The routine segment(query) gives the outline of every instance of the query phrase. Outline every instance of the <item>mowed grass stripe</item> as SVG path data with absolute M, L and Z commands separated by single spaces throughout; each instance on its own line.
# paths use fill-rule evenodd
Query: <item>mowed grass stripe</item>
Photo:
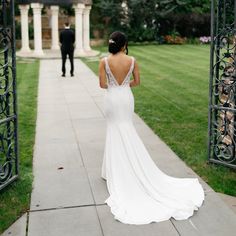
M 147 55 L 143 56 L 138 56 L 142 62 L 141 65 L 141 69 L 142 73 L 141 74 L 143 78 L 142 81 L 146 86 L 150 85 L 151 86 L 155 86 L 160 88 L 162 85 L 163 89 L 160 91 L 164 97 L 164 92 L 168 97 L 168 93 L 172 93 L 174 88 L 176 95 L 183 96 L 187 99 L 197 101 L 192 95 L 200 96 L 199 98 L 207 96 L 206 89 L 208 86 L 208 84 L 206 81 L 208 77 L 206 76 L 207 72 L 200 77 L 205 77 L 205 81 L 203 83 L 199 83 L 199 78 L 198 80 L 199 73 L 194 72 L 190 74 L 191 73 L 183 73 L 183 67 L 173 67 L 174 63 L 175 62 L 171 63 L 171 66 L 159 59 L 154 60 Z M 156 70 L 159 75 L 154 76 L 150 79 L 147 79 L 149 75 L 150 70 L 153 65 L 155 65 Z M 138 55 L 135 51 L 134 55 Z M 185 79 L 188 75 L 188 80 Z M 175 78 L 178 77 L 178 79 Z
M 194 64 L 189 62 L 182 59 L 177 59 L 174 57 L 167 57 L 166 55 L 162 54 L 158 55 L 158 58 L 154 51 L 146 53 L 143 53 L 138 50 L 132 51 L 132 53 L 133 54 L 135 54 L 137 58 L 142 58 L 144 57 L 147 61 L 156 63 L 161 63 L 159 64 L 163 65 L 168 68 L 172 68 L 172 70 L 168 72 L 170 73 L 174 73 L 172 71 L 176 69 L 179 70 L 179 69 L 177 66 L 177 65 L 181 67 L 182 70 L 183 68 L 183 73 L 188 73 L 190 70 L 190 74 L 192 72 L 196 72 L 196 69 L 203 69 L 192 65 L 194 65 Z M 207 62 L 206 58 L 202 63 L 206 68 L 206 60 Z M 153 63 L 152 64 L 148 63 L 147 66 L 148 67 L 152 66 Z M 173 68 L 172 64 L 173 66 L 172 62 L 176 64 L 175 65 Z M 194 73 L 193 76 L 195 75 Z M 162 69 L 161 67 L 160 69 Z
M 154 47 L 153 50 L 149 51 L 148 50 L 148 54 L 155 57 L 156 59 L 156 55 L 159 54 L 158 57 L 159 60 L 163 58 L 164 59 L 168 59 L 167 63 L 168 62 L 172 61 L 180 65 L 183 64 L 186 66 L 187 65 L 188 65 L 190 70 L 193 69 L 193 70 L 206 68 L 205 67 L 206 65 L 206 61 L 207 61 L 209 65 L 208 58 L 209 57 L 203 56 L 200 61 L 197 57 L 187 57 L 182 51 L 178 54 L 176 56 L 176 52 L 174 52 L 171 50 L 170 50 L 166 53 L 167 52 L 160 53 L 160 48 L 159 50 L 157 45 L 155 49 Z M 137 50 L 140 51 L 146 53 L 145 49 L 140 49 L 142 50 Z M 193 63 L 195 63 L 195 65 L 193 68 Z M 206 54 L 205 52 L 204 55 Z M 168 58 L 166 57 L 169 56 Z
M 188 48 L 188 46 L 186 45 L 179 46 L 177 45 L 168 46 L 164 45 L 154 45 L 152 46 L 147 46 L 148 48 L 148 52 L 153 53 L 151 52 L 155 52 L 158 53 L 158 57 L 161 54 L 167 55 L 171 55 L 175 57 L 176 58 L 180 56 L 181 55 L 189 59 L 198 61 L 198 63 L 201 63 L 201 60 L 204 60 L 209 59 L 209 55 L 210 47 L 208 46 L 206 46 L 204 50 L 199 50 L 203 47 L 201 46 L 197 46 Z M 133 47 L 141 51 L 146 52 L 146 48 L 144 48 L 138 49 L 140 47 Z
M 144 58 L 145 60 L 144 65 L 142 62 L 141 67 L 145 70 L 149 70 L 150 72 L 150 68 L 154 65 L 156 65 L 156 71 L 159 70 L 163 70 L 168 74 L 165 74 L 166 77 L 171 76 L 172 76 L 173 80 L 176 75 L 182 76 L 185 81 L 185 84 L 189 84 L 192 85 L 192 82 L 198 84 L 198 81 L 194 80 L 190 82 L 190 80 L 185 80 L 184 78 L 186 76 L 190 76 L 199 80 L 208 80 L 209 76 L 208 75 L 208 71 L 209 69 L 203 73 L 204 77 L 199 77 L 199 74 L 195 72 L 197 72 L 196 68 L 192 65 L 193 66 L 186 65 L 184 61 L 181 62 L 183 63 L 179 63 L 179 60 L 176 60 L 172 58 L 167 58 L 163 56 L 158 56 L 158 59 L 148 53 L 144 54 L 141 52 L 137 51 L 133 51 L 132 54 L 138 58 Z M 202 72 L 204 71 L 199 71 Z
M 164 62 L 160 59 L 153 59 L 149 57 L 151 56 L 145 56 L 139 55 L 140 60 L 146 59 L 145 60 L 146 62 L 141 64 L 141 70 L 142 70 L 141 74 L 143 73 L 145 76 L 150 71 L 154 64 L 155 66 L 156 76 L 153 78 L 160 81 L 160 83 L 165 83 L 163 82 L 167 81 L 169 82 L 169 86 L 172 85 L 176 85 L 180 86 L 184 89 L 188 89 L 190 91 L 194 92 L 196 88 L 199 88 L 199 86 L 205 88 L 209 85 L 205 81 L 208 80 L 208 72 L 203 72 L 203 74 L 201 70 L 201 74 L 195 70 L 191 72 L 189 69 L 186 73 L 185 69 L 186 69 L 184 64 L 180 65 L 181 66 L 173 66 L 173 64 L 176 65 L 175 64 L 174 60 L 172 63 Z M 139 54 L 135 52 L 134 55 L 136 56 Z M 200 89 L 197 94 L 201 93 Z M 188 80 L 186 80 L 186 77 L 188 77 Z M 201 95 L 205 94 L 203 92 Z M 175 78 L 178 77 L 178 80 Z M 202 83 L 199 82 L 201 81 Z
M 182 112 L 183 112 L 191 116 L 192 116 L 193 112 L 186 111 L 186 106 L 190 107 L 191 111 L 202 111 L 202 104 L 198 102 L 196 102 L 196 97 L 193 96 L 194 92 L 196 96 L 199 96 L 199 91 L 195 92 L 195 88 L 194 91 L 191 86 L 190 89 L 186 88 L 183 82 L 174 77 L 174 81 L 178 81 L 178 86 L 174 86 L 177 84 L 174 84 L 168 80 L 168 74 L 166 72 L 165 76 L 167 79 L 165 79 L 166 83 L 167 84 L 163 84 L 163 81 L 155 81 L 155 79 L 146 79 L 146 76 L 144 72 L 145 81 L 144 79 L 142 83 L 143 87 L 147 87 L 156 88 L 158 87 L 163 89 L 158 90 L 156 89 L 152 89 L 154 93 L 159 95 L 159 97 L 161 92 L 162 97 L 164 97 L 166 101 L 171 100 L 171 103 L 176 105 L 175 107 L 179 108 L 181 107 Z M 204 96 L 203 96 L 199 98 L 204 100 L 207 94 L 204 91 Z M 204 110 L 207 111 L 207 101 L 205 104 Z M 157 64 L 155 59 L 154 61 L 153 59 L 153 64 Z M 199 82 L 198 82 L 197 86 L 198 88 L 199 86 Z M 165 70 L 162 72 L 164 73 L 167 71 Z M 162 68 L 160 65 L 158 68 Z M 158 62 L 161 61 L 159 58 Z M 150 88 L 149 93 L 151 90 Z M 199 105 L 195 104 L 198 103 Z M 176 69 L 175 66 L 174 69 Z M 191 91 L 186 91 L 189 90 Z

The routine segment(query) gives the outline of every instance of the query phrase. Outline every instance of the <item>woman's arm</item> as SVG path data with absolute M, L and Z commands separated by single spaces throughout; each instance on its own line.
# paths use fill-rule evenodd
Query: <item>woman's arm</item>
M 105 68 L 105 63 L 103 58 L 100 62 L 99 67 L 99 79 L 100 87 L 106 89 L 108 88 L 107 83 Z
M 133 80 L 130 81 L 130 87 L 132 87 L 140 85 L 140 75 L 138 65 L 135 59 L 134 65 L 133 76 Z

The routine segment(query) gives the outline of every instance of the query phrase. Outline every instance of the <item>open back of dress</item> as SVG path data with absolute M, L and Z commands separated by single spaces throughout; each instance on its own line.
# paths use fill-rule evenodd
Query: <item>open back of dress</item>
M 204 199 L 204 191 L 197 178 L 175 178 L 167 175 L 158 168 L 147 151 L 142 141 L 135 130 L 132 119 L 134 111 L 134 100 L 132 92 L 129 85 L 131 75 L 134 68 L 134 57 L 129 72 L 121 85 L 118 84 L 111 71 L 106 57 L 105 59 L 105 68 L 107 76 L 108 87 L 107 92 L 104 98 L 105 114 L 107 121 L 107 129 L 105 149 L 102 170 L 102 178 L 106 179 L 108 191 L 110 195 L 105 202 L 111 207 L 111 211 L 117 220 L 127 224 L 147 224 L 153 222 L 158 222 L 170 219 L 172 217 L 178 220 L 187 219 L 201 206 Z

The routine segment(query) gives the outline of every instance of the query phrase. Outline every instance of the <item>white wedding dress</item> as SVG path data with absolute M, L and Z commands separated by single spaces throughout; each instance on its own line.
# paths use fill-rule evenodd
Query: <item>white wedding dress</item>
M 204 192 L 202 187 L 197 178 L 175 178 L 167 175 L 160 170 L 151 158 L 136 131 L 133 124 L 132 119 L 134 111 L 134 100 L 132 92 L 129 85 L 132 72 L 134 68 L 134 59 L 133 57 L 131 67 L 126 77 L 120 86 L 111 72 L 107 59 L 105 57 L 105 67 L 107 78 L 108 88 L 104 98 L 105 114 L 107 121 L 107 130 L 105 148 L 102 170 L 102 178 L 106 179 L 108 191 L 110 195 L 106 202 L 110 207 L 115 219 L 127 224 L 147 224 L 153 222 L 158 222 L 170 219 L 172 217 L 177 220 L 181 220 L 189 218 L 202 204 L 204 199 Z

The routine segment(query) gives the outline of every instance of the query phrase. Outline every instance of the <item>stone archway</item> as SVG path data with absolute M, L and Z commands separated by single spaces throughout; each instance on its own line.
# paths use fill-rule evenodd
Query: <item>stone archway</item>
M 19 6 L 21 17 L 21 37 L 22 45 L 21 49 L 17 54 L 18 56 L 29 57 L 44 57 L 45 53 L 42 47 L 42 25 L 41 14 L 43 6 L 46 5 L 50 6 L 51 16 L 51 37 L 52 41 L 51 46 L 51 50 L 59 50 L 59 36 L 58 19 L 59 9 L 60 5 L 70 5 L 74 8 L 75 12 L 75 34 L 76 38 L 75 47 L 75 56 L 88 56 L 95 55 L 97 52 L 92 51 L 90 45 L 90 13 L 92 4 L 92 0 L 30 0 L 18 0 L 17 2 Z M 29 46 L 28 12 L 30 8 L 32 8 L 33 12 L 34 41 L 34 48 L 32 51 Z

